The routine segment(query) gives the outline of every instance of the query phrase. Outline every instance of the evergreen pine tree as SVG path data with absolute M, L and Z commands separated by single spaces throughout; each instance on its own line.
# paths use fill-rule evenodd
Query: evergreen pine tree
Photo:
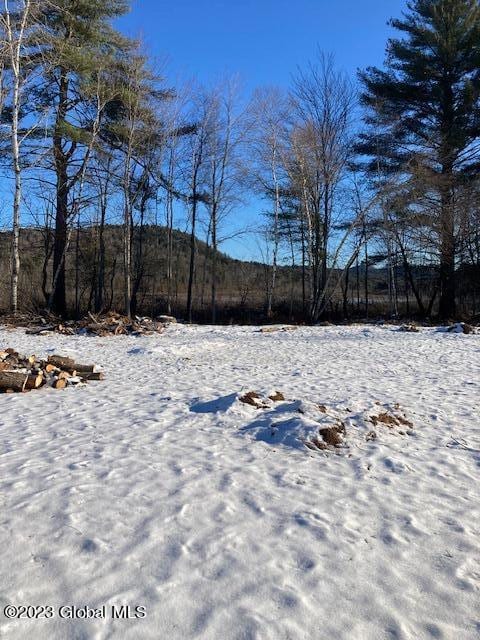
M 93 102 L 92 85 L 98 85 L 99 74 L 105 74 L 117 57 L 125 55 L 133 44 L 111 27 L 111 20 L 125 14 L 128 9 L 128 0 L 58 0 L 54 3 L 46 3 L 42 18 L 46 35 L 41 59 L 44 66 L 44 76 L 47 82 L 41 86 L 40 98 L 53 107 L 54 120 L 51 129 L 51 138 L 56 186 L 55 224 L 51 307 L 60 314 L 66 313 L 65 257 L 67 245 L 68 223 L 74 213 L 71 195 L 81 175 L 79 168 L 85 160 L 85 150 L 89 144 L 92 133 L 92 118 L 87 115 Z
M 422 175 L 426 182 L 424 186 L 436 194 L 438 209 L 432 226 L 438 238 L 440 270 L 440 316 L 447 318 L 455 315 L 455 263 L 457 248 L 455 205 L 455 191 L 463 181 L 475 175 L 479 162 L 479 156 L 475 145 L 480 134 L 480 6 L 478 0 L 411 0 L 402 19 L 391 20 L 391 25 L 403 35 L 388 42 L 385 69 L 370 68 L 359 74 L 364 88 L 362 100 L 368 110 L 367 123 L 371 126 L 361 137 L 359 150 L 371 158 L 370 169 L 374 173 L 381 164 L 382 172 L 393 172 Z

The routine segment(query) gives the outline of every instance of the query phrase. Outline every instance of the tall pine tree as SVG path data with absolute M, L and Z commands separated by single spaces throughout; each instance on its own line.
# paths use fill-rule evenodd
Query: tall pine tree
M 425 182 L 424 188 L 434 193 L 438 204 L 432 227 L 438 239 L 440 295 L 439 313 L 444 319 L 455 315 L 455 265 L 457 249 L 455 194 L 457 188 L 476 173 L 480 161 L 476 143 L 480 135 L 480 6 L 478 0 L 411 0 L 402 19 L 391 20 L 391 25 L 401 33 L 401 37 L 388 41 L 385 69 L 370 68 L 359 74 L 364 88 L 362 100 L 368 111 L 367 122 L 371 127 L 361 136 L 360 151 L 371 158 L 369 167 L 372 173 L 382 166 L 382 173 L 395 172 L 407 175 L 421 174 Z
M 118 56 L 123 57 L 134 44 L 111 27 L 111 20 L 128 12 L 129 0 L 56 0 L 56 3 L 46 3 L 42 17 L 46 35 L 42 59 L 45 83 L 40 86 L 40 98 L 52 107 L 51 144 L 56 185 L 55 225 L 51 306 L 57 313 L 64 314 L 67 306 L 65 262 L 68 245 L 68 225 L 75 215 L 75 209 L 78 204 L 73 201 L 74 188 L 82 178 L 83 166 L 88 157 L 95 117 L 88 116 L 96 97 L 92 95 L 92 86 L 101 83 L 101 75 L 108 77 L 108 70 Z

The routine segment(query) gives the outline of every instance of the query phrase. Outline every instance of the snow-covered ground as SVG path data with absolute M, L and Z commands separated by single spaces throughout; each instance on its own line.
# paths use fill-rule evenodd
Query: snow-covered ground
M 43 356 L 55 352 L 104 365 L 107 381 L 61 391 L 44 389 L 24 395 L 0 395 L 0 638 L 33 640 L 187 640 L 191 639 L 246 640 L 473 640 L 480 637 L 480 336 L 452 335 L 425 328 L 419 334 L 401 333 L 389 326 L 320 327 L 265 334 L 254 328 L 187 327 L 171 326 L 165 334 L 142 338 L 30 337 L 21 330 L 0 330 L 0 345 Z M 324 451 L 306 447 L 321 426 L 344 423 L 346 434 L 343 447 Z M 9 605 L 53 605 L 56 615 L 50 620 L 7 620 L 1 611 Z M 93 621 L 60 619 L 59 605 L 107 607 L 107 618 Z M 147 607 L 144 619 L 113 620 L 108 609 L 113 603 Z M 286 402 L 263 402 L 260 409 L 239 402 L 240 394 L 254 390 L 263 396 L 281 390 Z M 370 419 L 383 413 L 399 416 L 405 423 L 391 426 Z

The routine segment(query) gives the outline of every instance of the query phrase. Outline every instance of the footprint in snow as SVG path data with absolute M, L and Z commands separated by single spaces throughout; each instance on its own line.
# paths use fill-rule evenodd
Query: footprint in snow
M 146 349 L 143 347 L 135 347 L 127 351 L 127 355 L 143 355 L 146 353 Z
M 396 461 L 391 458 L 386 457 L 383 461 L 385 467 L 394 473 L 399 474 L 404 473 L 407 469 L 407 468 L 402 462 Z

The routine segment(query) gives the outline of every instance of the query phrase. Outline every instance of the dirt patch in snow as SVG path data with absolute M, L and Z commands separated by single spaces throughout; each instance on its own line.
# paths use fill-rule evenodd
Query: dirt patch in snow
M 345 426 L 342 432 L 342 426 L 334 426 L 320 429 L 319 432 L 322 437 L 324 442 L 329 445 L 336 447 L 342 445 L 344 441 L 342 436 L 345 432 Z
M 413 423 L 409 420 L 403 415 L 399 414 L 395 414 L 384 412 L 377 415 L 370 416 L 370 420 L 375 427 L 381 424 L 385 425 L 389 427 L 396 427 L 400 426 L 413 427 Z
M 257 409 L 265 408 L 269 408 L 269 405 L 262 401 L 261 397 L 258 393 L 254 391 L 250 391 L 243 395 L 244 396 L 239 397 L 239 401 L 244 404 L 247 404 L 256 408 Z

